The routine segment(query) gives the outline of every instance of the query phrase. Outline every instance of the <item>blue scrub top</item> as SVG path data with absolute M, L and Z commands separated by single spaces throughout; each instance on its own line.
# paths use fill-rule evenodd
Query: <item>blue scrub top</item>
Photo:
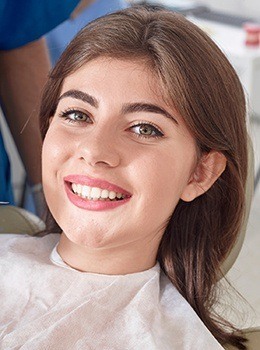
M 0 50 L 7 50 L 16 48 L 38 39 L 50 31 L 69 17 L 80 0 L 0 0 Z M 9 163 L 8 156 L 5 149 L 0 129 L 0 201 L 7 201 L 14 204 L 11 186 L 10 164 Z
M 80 0 L 0 0 L 0 49 L 3 50 L 16 48 L 39 38 L 67 19 L 76 7 Z

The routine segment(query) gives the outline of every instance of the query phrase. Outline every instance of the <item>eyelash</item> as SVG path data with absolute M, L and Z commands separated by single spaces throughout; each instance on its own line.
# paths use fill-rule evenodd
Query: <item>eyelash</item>
M 140 121 L 131 126 L 129 129 L 134 129 L 132 128 L 144 126 L 147 127 L 147 126 L 151 128 L 154 135 L 150 135 L 140 134 L 134 133 L 135 136 L 140 138 L 149 139 L 154 138 L 152 139 L 160 138 L 164 136 L 163 132 L 156 126 L 153 123 L 149 122 Z
M 91 124 L 92 122 L 90 117 L 86 113 L 76 109 L 70 108 L 60 112 L 58 116 L 62 118 L 63 118 L 70 123 L 82 124 L 85 123 Z M 150 135 L 138 134 L 133 132 L 134 135 L 139 138 L 150 139 L 154 139 L 163 137 L 164 135 L 163 133 L 157 126 L 150 122 L 139 121 L 132 125 L 129 129 L 131 130 L 137 127 L 139 127 L 143 126 L 147 127 L 147 126 L 151 128 L 154 135 Z M 87 119 L 90 119 L 90 121 L 84 120 L 76 120 L 71 118 L 70 115 L 73 114 L 79 114 L 83 116 L 86 116 Z
M 87 120 L 76 120 L 69 117 L 69 115 L 74 114 L 79 114 L 83 116 L 85 116 L 90 119 L 90 116 L 86 114 L 86 113 L 76 109 L 70 108 L 69 108 L 65 110 L 60 112 L 58 116 L 62 118 L 63 118 L 70 123 L 76 123 L 80 124 L 83 123 L 87 123 Z

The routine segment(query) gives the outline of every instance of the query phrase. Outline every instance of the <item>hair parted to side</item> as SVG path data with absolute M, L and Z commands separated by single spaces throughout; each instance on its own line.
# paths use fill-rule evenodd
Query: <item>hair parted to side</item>
M 214 150 L 222 152 L 227 160 L 227 167 L 220 177 L 208 191 L 191 202 L 180 201 L 170 219 L 159 248 L 158 257 L 161 267 L 171 281 L 191 305 L 208 328 L 221 344 L 229 343 L 240 349 L 246 349 L 243 338 L 233 333 L 234 328 L 228 330 L 222 319 L 218 320 L 212 312 L 212 306 L 214 302 L 214 290 L 220 271 L 221 264 L 233 246 L 239 233 L 244 216 L 245 186 L 247 174 L 247 154 L 246 105 L 242 87 L 234 70 L 221 51 L 204 32 L 180 15 L 166 10 L 154 10 L 138 6 L 102 17 L 90 23 L 78 34 L 65 51 L 51 73 L 43 94 L 40 115 L 40 121 L 43 139 L 47 131 L 50 117 L 54 115 L 64 78 L 73 73 L 86 63 L 100 56 L 122 59 L 144 61 L 157 76 L 167 101 L 180 113 L 197 142 L 198 148 L 202 154 Z

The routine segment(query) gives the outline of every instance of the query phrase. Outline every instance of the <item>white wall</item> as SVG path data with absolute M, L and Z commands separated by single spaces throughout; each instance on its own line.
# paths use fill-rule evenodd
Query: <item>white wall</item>
M 227 12 L 233 14 L 239 15 L 245 17 L 250 17 L 255 19 L 259 21 L 260 23 L 260 0 L 199 0 L 200 3 L 208 6 L 215 10 Z

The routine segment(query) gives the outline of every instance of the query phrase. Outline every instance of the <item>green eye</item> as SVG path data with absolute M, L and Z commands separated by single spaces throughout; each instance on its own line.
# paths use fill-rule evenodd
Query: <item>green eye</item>
M 77 121 L 85 121 L 89 118 L 88 117 L 85 113 L 78 111 L 74 111 L 66 113 L 66 116 L 72 120 Z
M 63 112 L 59 115 L 67 121 L 73 123 L 92 123 L 92 121 L 90 117 L 85 113 L 81 111 L 72 109 L 70 109 Z
M 132 127 L 131 128 L 132 131 L 139 136 L 148 137 L 162 137 L 163 135 L 164 134 L 160 131 L 154 126 L 150 124 L 144 123 L 139 123 L 141 124 L 135 125 Z
M 149 125 L 141 125 L 139 128 L 140 133 L 143 135 L 153 135 L 154 131 L 153 128 Z

